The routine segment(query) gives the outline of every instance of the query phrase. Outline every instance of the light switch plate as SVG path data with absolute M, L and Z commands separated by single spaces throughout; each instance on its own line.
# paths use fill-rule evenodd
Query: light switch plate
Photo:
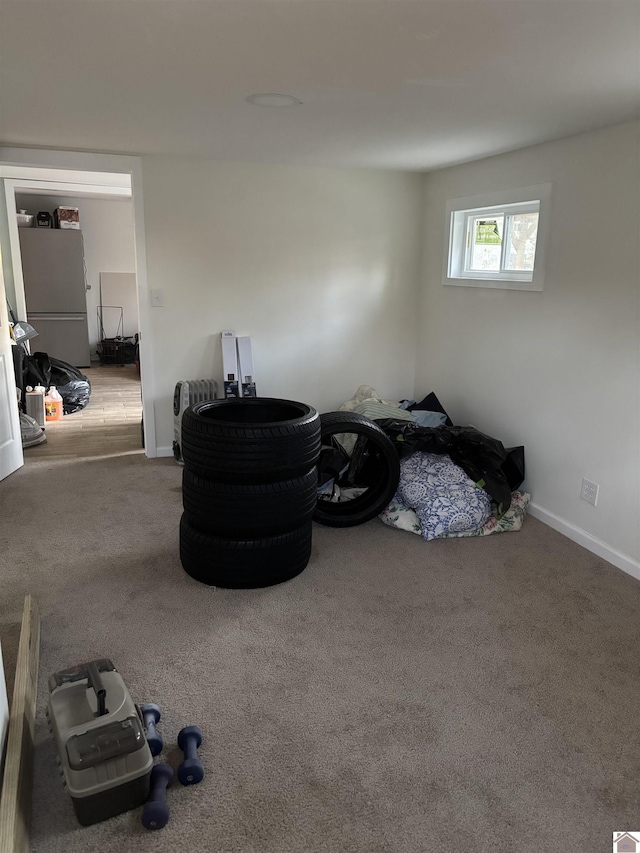
M 151 303 L 152 307 L 164 307 L 163 291 L 159 289 L 151 289 Z

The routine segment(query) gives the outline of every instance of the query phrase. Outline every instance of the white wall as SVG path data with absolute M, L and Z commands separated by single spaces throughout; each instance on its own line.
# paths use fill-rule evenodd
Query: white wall
M 90 347 L 92 358 L 97 358 L 96 351 L 98 340 L 97 308 L 100 303 L 100 272 L 135 272 L 133 205 L 130 199 L 102 199 L 82 197 L 33 195 L 29 194 L 16 194 L 16 207 L 25 209 L 35 215 L 38 211 L 45 210 L 51 213 L 59 204 L 79 207 L 80 223 L 83 235 L 87 283 L 91 288 L 87 293 L 87 309 Z M 107 336 L 115 335 L 115 323 L 104 329 Z M 105 321 L 113 319 L 110 312 Z
M 150 308 L 156 390 L 156 421 L 159 447 L 170 448 L 173 436 L 172 394 L 178 379 L 213 377 L 222 382 L 220 331 L 229 328 L 253 338 L 258 394 L 306 401 L 324 411 L 335 409 L 363 383 L 374 385 L 385 398 L 409 396 L 414 386 L 417 287 L 421 250 L 422 176 L 399 173 L 319 169 L 161 157 L 143 157 L 143 169 L 148 285 L 163 291 L 164 308 Z
M 424 267 L 415 395 L 434 390 L 457 423 L 470 423 L 508 444 L 526 445 L 527 486 L 542 518 L 598 551 L 599 543 L 619 553 L 613 561 L 640 576 L 639 492 L 640 486 L 640 301 L 638 233 L 639 211 L 639 123 L 634 123 L 541 145 L 430 174 L 425 179 Z M 445 206 L 447 199 L 552 181 L 551 226 L 543 293 L 445 286 L 441 282 L 445 232 Z M 583 476 L 601 485 L 597 508 L 579 499 Z

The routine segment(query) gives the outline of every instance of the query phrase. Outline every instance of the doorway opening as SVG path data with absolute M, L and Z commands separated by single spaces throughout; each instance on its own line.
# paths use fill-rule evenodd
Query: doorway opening
M 61 362 L 76 363 L 91 384 L 91 396 L 86 406 L 64 416 L 63 421 L 46 423 L 47 442 L 25 450 L 25 459 L 58 458 L 92 458 L 117 454 L 145 452 L 147 456 L 156 456 L 154 418 L 143 419 L 143 410 L 152 411 L 151 378 L 148 357 L 146 378 L 141 344 L 146 308 L 139 295 L 146 286 L 146 271 L 144 267 L 144 236 L 139 165 L 127 162 L 133 159 L 98 155 L 74 155 L 69 151 L 68 158 L 79 156 L 80 161 L 90 159 L 106 171 L 94 172 L 26 165 L 2 166 L 11 250 L 12 281 L 8 281 L 7 294 L 19 319 L 28 318 L 32 314 L 25 289 L 20 248 L 22 229 L 18 228 L 17 211 L 26 210 L 34 229 L 37 214 L 65 206 L 79 208 L 86 279 L 86 316 L 84 320 L 90 352 L 88 357 L 62 358 Z M 28 343 L 32 353 L 44 350 L 36 337 Z M 130 173 L 117 173 L 113 167 L 123 165 Z
M 65 410 L 62 420 L 45 422 L 46 442 L 23 449 L 25 461 L 58 458 L 91 458 L 144 452 L 143 391 L 139 349 L 140 323 L 136 269 L 135 222 L 130 175 L 110 175 L 113 186 L 104 186 L 104 175 L 96 174 L 94 183 L 82 172 L 82 182 L 59 181 L 53 169 L 48 180 L 22 178 L 4 179 L 9 223 L 15 227 L 12 241 L 13 292 L 8 293 L 9 303 L 17 316 L 31 324 L 39 335 L 27 343 L 32 356 L 39 351 L 49 356 L 49 361 L 39 357 L 39 364 L 51 364 L 51 384 L 60 383 L 74 367 L 91 393 L 63 397 Z M 79 228 L 53 228 L 64 209 L 75 210 Z

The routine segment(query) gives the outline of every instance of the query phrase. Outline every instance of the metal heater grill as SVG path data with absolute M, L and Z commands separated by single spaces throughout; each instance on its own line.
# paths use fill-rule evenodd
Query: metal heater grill
M 173 407 L 174 415 L 174 434 L 173 449 L 175 460 L 182 464 L 181 436 L 182 417 L 185 410 L 190 406 L 196 403 L 217 399 L 218 386 L 216 381 L 212 379 L 179 380 L 175 386 Z

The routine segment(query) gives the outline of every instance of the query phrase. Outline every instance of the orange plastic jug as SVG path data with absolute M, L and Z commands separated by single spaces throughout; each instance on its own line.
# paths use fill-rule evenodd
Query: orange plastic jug
M 45 399 L 45 414 L 47 422 L 61 420 L 63 416 L 63 402 L 62 397 L 54 385 L 51 385 Z

